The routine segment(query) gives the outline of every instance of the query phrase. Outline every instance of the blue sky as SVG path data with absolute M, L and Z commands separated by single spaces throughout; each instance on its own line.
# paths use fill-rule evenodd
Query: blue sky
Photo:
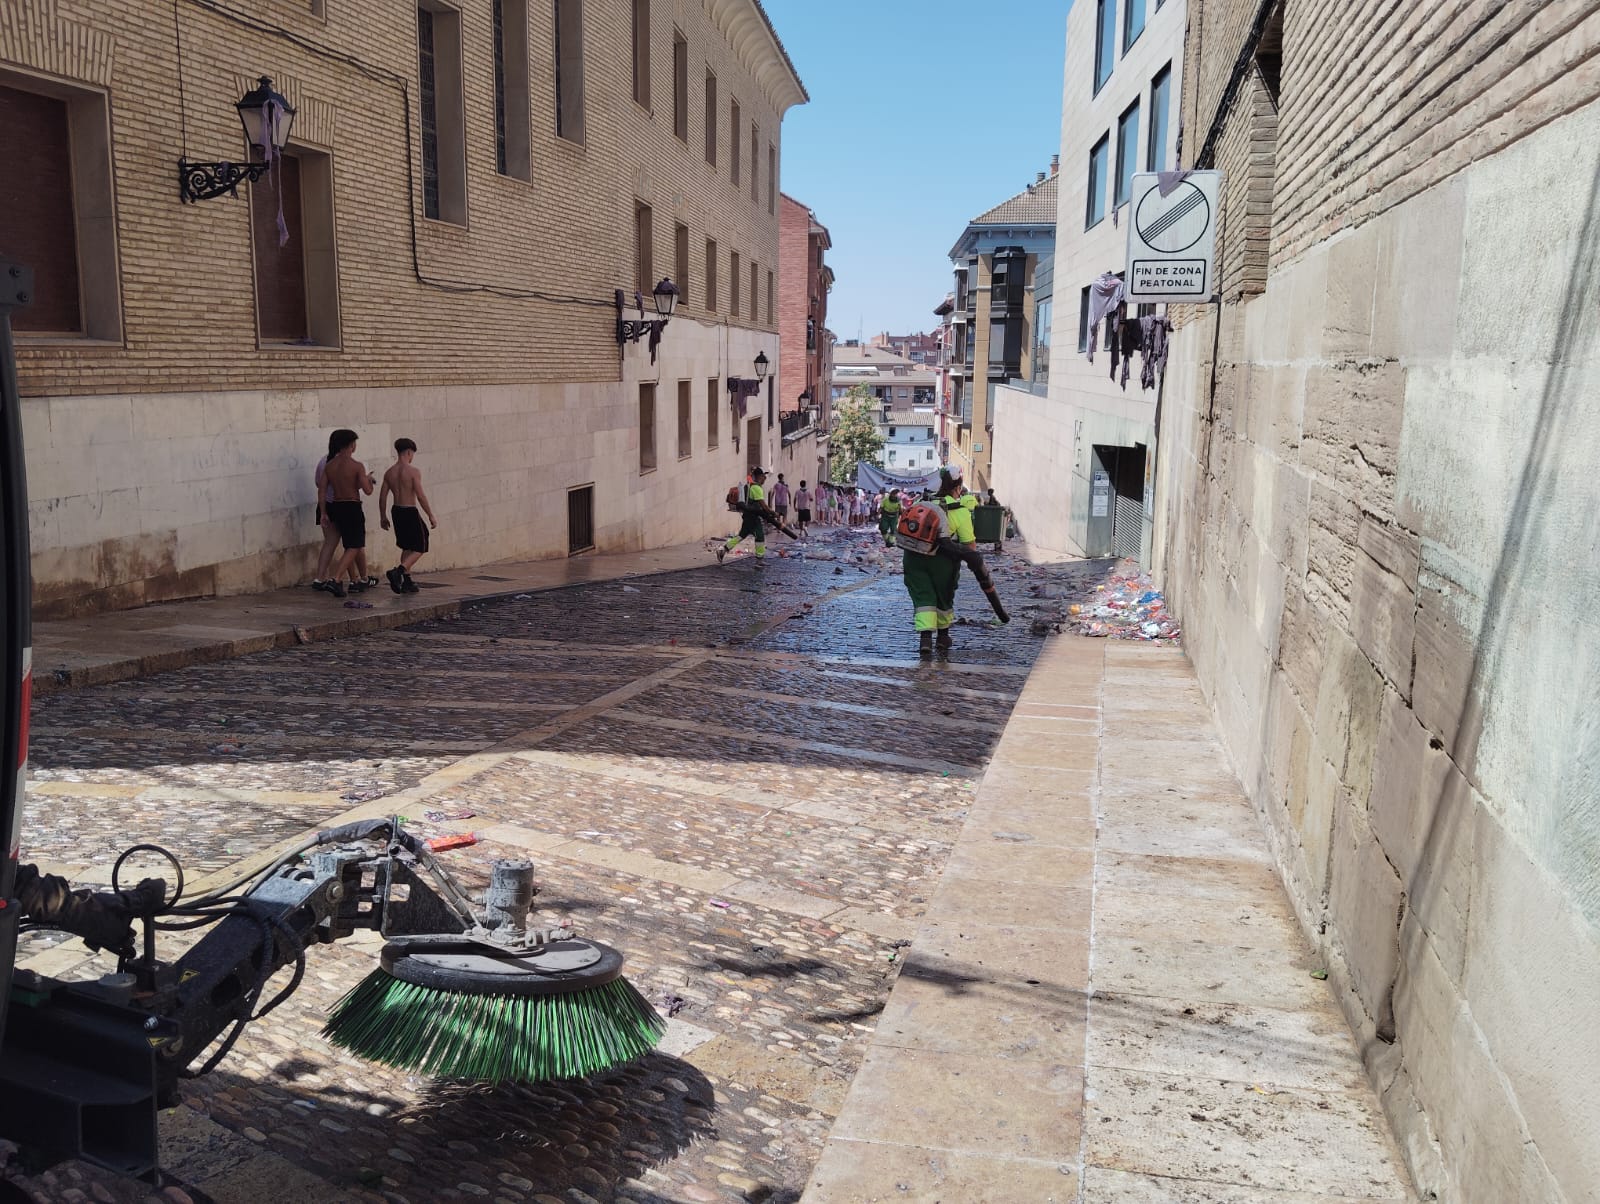
M 838 278 L 829 303 L 829 325 L 842 340 L 887 329 L 895 333 L 933 328 L 932 311 L 952 284 L 947 253 L 970 218 L 1023 189 L 1058 151 L 1067 0 L 764 0 L 764 4 L 812 99 L 789 111 L 783 123 L 782 189 L 811 207 L 832 235 L 831 263 Z

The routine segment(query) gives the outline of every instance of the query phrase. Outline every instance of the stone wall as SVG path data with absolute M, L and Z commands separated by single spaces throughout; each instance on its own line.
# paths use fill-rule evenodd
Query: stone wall
M 676 460 L 676 380 L 692 380 L 699 458 L 704 456 L 706 380 L 750 374 L 759 349 L 781 370 L 767 277 L 778 265 L 778 216 L 767 148 L 777 151 L 782 111 L 804 95 L 751 0 L 651 4 L 653 103 L 633 99 L 628 21 L 594 0 L 584 11 L 584 141 L 555 135 L 552 5 L 528 4 L 531 181 L 496 172 L 490 5 L 461 5 L 467 209 L 465 225 L 422 216 L 415 14 L 374 0 L 285 0 L 247 11 L 202 0 L 138 0 L 0 0 L 0 69 L 21 86 L 87 88 L 105 96 L 116 242 L 110 298 L 121 330 L 116 339 L 19 339 L 37 582 L 45 609 L 114 605 L 291 583 L 309 564 L 311 468 L 334 425 L 358 428 L 367 460 L 385 464 L 392 435 L 416 437 L 442 524 L 434 565 L 565 552 L 565 487 L 594 480 L 602 547 L 636 547 L 713 532 L 721 501 L 689 502 L 675 482 L 735 478 L 743 462 L 724 403 L 716 471 Z M 177 160 L 243 158 L 236 100 L 257 74 L 269 74 L 298 109 L 293 137 L 332 162 L 339 345 L 277 346 L 258 339 L 249 204 L 242 198 L 179 203 Z M 675 227 L 688 226 L 687 295 L 653 365 L 642 345 L 618 350 L 612 292 L 635 284 L 635 203 L 652 206 L 652 276 L 677 275 Z M 638 381 L 659 377 L 658 470 L 639 473 Z M 688 139 L 673 133 L 673 32 L 689 42 Z M 705 161 L 704 80 L 708 65 L 718 76 L 718 162 Z M 707 308 L 705 240 L 719 241 L 717 310 Z M 732 254 L 740 254 L 740 307 L 733 312 Z M 735 138 L 743 153 L 738 184 L 729 172 Z M 729 131 L 731 102 L 739 103 L 741 129 Z
M 1192 314 L 1176 339 L 1164 402 L 1157 495 L 1158 570 L 1240 776 L 1261 812 L 1308 935 L 1324 956 L 1420 1188 L 1440 1199 L 1487 1204 L 1600 1200 L 1600 1031 L 1592 1021 L 1600 987 L 1600 587 L 1596 550 L 1600 294 L 1600 28 L 1591 5 L 1472 5 L 1444 38 L 1444 6 L 1357 6 L 1370 16 L 1290 1 L 1280 110 L 1266 291 Z M 1191 12 L 1230 63 L 1225 6 L 1190 0 Z M 1221 77 L 1206 61 L 1198 68 L 1202 138 Z M 1249 93 L 1230 122 L 1258 114 Z

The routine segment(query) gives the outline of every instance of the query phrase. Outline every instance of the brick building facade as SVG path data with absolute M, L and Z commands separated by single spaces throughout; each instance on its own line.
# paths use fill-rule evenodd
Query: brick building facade
M 287 0 L 247 11 L 207 0 L 118 4 L 105 0 L 0 0 L 0 103 L 44 120 L 0 122 L 0 160 L 73 166 L 68 179 L 0 183 L 0 254 L 33 261 L 43 305 L 20 322 L 19 347 L 39 611 L 43 614 L 289 584 L 305 575 L 313 542 L 311 470 L 333 426 L 357 428 L 367 463 L 384 465 L 394 436 L 414 437 L 441 522 L 432 563 L 440 567 L 568 553 L 568 490 L 592 489 L 594 545 L 605 551 L 700 538 L 725 523 L 718 482 L 777 450 L 776 415 L 767 397 L 738 417 L 726 381 L 751 376 L 758 351 L 782 370 L 777 336 L 778 190 L 782 114 L 806 95 L 758 1 L 424 0 L 400 13 L 367 0 Z M 179 203 L 177 160 L 245 159 L 235 101 L 265 74 L 296 108 L 288 159 L 236 198 Z M 641 344 L 618 349 L 612 296 L 668 275 L 685 291 L 654 364 Z M 54 188 L 75 221 L 76 263 L 24 201 L 28 188 Z M 278 198 L 283 191 L 288 246 L 276 247 Z
M 828 386 L 831 375 L 831 344 L 827 336 L 828 300 L 835 276 L 825 259 L 832 242 L 828 231 L 806 205 L 786 195 L 780 195 L 780 219 L 779 338 L 785 353 L 779 393 L 779 411 L 787 413 L 806 408 L 817 409 L 819 425 L 826 431 L 831 410 Z
M 1155 539 L 1157 568 L 1230 752 L 1267 825 L 1306 932 L 1347 1010 L 1423 1198 L 1479 1203 L 1592 1200 L 1600 1180 L 1600 1035 L 1591 1019 L 1600 988 L 1600 744 L 1594 737 L 1600 590 L 1592 549 L 1600 485 L 1593 470 L 1600 254 L 1600 18 L 1593 4 L 1468 5 L 1188 0 L 1183 165 L 1221 168 L 1227 180 L 1219 244 L 1221 304 L 1184 313 L 1162 402 Z

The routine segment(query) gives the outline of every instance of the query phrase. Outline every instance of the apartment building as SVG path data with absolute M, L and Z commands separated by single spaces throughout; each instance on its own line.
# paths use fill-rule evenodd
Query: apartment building
M 883 349 L 915 363 L 931 365 L 937 363 L 939 344 L 937 333 L 915 333 L 904 335 L 894 335 L 883 331 L 871 338 L 869 345 Z
M 399 10 L 367 0 L 288 0 L 242 10 L 198 0 L 0 0 L 0 255 L 34 268 L 38 297 L 17 319 L 38 611 L 45 615 L 290 584 L 307 576 L 314 552 L 312 469 L 333 427 L 356 428 L 367 463 L 384 466 L 394 437 L 413 437 L 440 523 L 431 564 L 441 567 L 674 543 L 721 531 L 723 484 L 777 451 L 780 123 L 806 93 L 758 0 L 550 0 L 423 0 Z M 250 162 L 238 104 L 264 75 L 293 112 L 286 145 L 261 179 L 185 204 L 178 162 L 214 165 L 184 177 L 192 194 L 230 163 Z M 665 276 L 680 289 L 658 347 L 619 342 L 619 318 L 655 320 L 654 287 Z M 758 385 L 758 355 L 774 370 Z
M 1054 251 L 1059 180 L 1057 160 L 1052 160 L 1049 172 L 1042 172 L 1020 192 L 971 220 L 949 253 L 955 277 L 952 319 L 953 345 L 949 350 L 950 397 L 948 411 L 941 414 L 938 435 L 951 463 L 960 465 L 974 489 L 992 485 L 991 468 L 995 389 L 1011 380 L 1033 375 L 1035 309 L 1033 276 Z
M 1184 165 L 1224 172 L 1218 304 L 1180 313 L 1162 407 L 1154 559 L 1234 766 L 1256 802 L 1312 948 L 1353 1026 L 1422 1198 L 1474 1203 L 1593 1200 L 1600 1181 L 1600 1033 L 1593 1021 L 1600 985 L 1600 744 L 1594 739 L 1600 587 L 1593 552 L 1600 483 L 1594 468 L 1600 226 L 1600 29 L 1593 5 L 1494 6 L 1467 14 L 1447 5 L 1190 0 L 1183 90 Z
M 1124 273 L 1132 180 L 1137 172 L 1166 170 L 1176 165 L 1187 12 L 1184 0 L 1081 0 L 1068 13 L 1062 121 L 1062 175 L 1053 262 L 1048 285 L 1051 318 L 1059 300 L 1064 324 L 1043 341 L 1049 370 L 1023 387 L 997 389 L 994 482 L 1032 545 L 1053 552 L 1098 556 L 1115 554 L 1150 563 L 1158 388 L 1144 386 L 1142 358 L 1130 370 L 1107 350 L 1117 315 L 1107 315 L 1090 360 L 1090 285 L 1104 273 Z M 1127 306 L 1127 317 L 1164 316 L 1164 306 Z
M 921 408 L 932 409 L 936 403 L 937 377 L 932 367 L 920 365 L 882 349 L 848 340 L 835 346 L 831 393 L 835 401 L 845 396 L 855 386 L 864 385 L 883 410 Z

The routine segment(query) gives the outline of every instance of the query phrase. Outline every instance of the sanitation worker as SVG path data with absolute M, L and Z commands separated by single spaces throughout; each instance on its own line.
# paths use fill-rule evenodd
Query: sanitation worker
M 882 497 L 878 507 L 878 527 L 886 547 L 894 547 L 896 527 L 903 508 L 898 491 L 892 490 Z
M 763 467 L 757 466 L 751 470 L 749 482 L 741 489 L 738 505 L 743 518 L 739 532 L 727 540 L 716 552 L 717 561 L 721 565 L 727 553 L 735 548 L 746 537 L 753 537 L 758 566 L 762 565 L 766 554 L 764 518 L 769 518 L 777 526 L 783 525 L 768 506 L 764 484 L 767 475 Z
M 952 513 L 942 502 L 945 495 L 954 496 L 959 483 L 946 470 L 941 473 L 939 496 L 910 502 L 905 506 L 894 541 L 904 551 L 903 579 L 914 608 L 914 627 L 919 637 L 919 656 L 931 656 L 936 648 L 947 650 L 953 646 L 950 629 L 954 621 L 954 603 L 960 568 L 960 562 L 940 549 L 956 537 L 951 519 Z

